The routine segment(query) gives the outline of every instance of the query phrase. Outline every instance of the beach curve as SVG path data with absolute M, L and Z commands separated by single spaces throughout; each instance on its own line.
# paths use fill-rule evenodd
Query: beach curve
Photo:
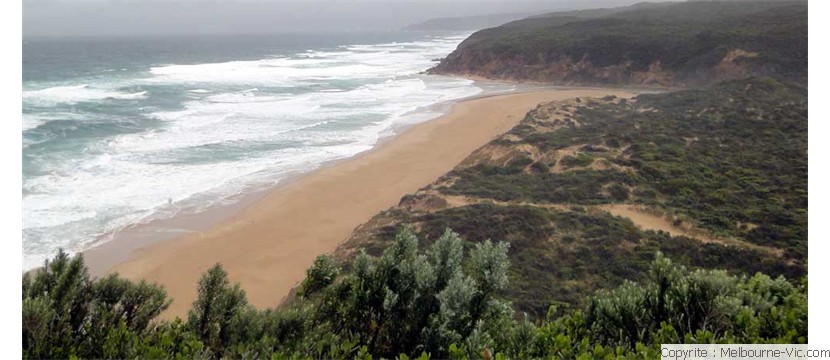
M 456 103 L 448 113 L 435 119 L 415 125 L 372 150 L 305 175 L 295 181 L 278 187 L 232 216 L 201 231 L 194 232 L 171 240 L 158 242 L 132 251 L 128 259 L 117 264 L 109 270 L 131 279 L 161 283 L 173 299 L 173 303 L 163 317 L 185 316 L 196 296 L 197 283 L 201 274 L 218 262 L 228 271 L 231 282 L 239 282 L 253 305 L 258 308 L 275 307 L 304 278 L 306 269 L 318 255 L 333 252 L 355 228 L 379 212 L 397 204 L 401 197 L 425 186 L 452 169 L 474 150 L 507 131 L 520 122 L 526 113 L 539 103 L 576 97 L 633 96 L 633 91 L 624 89 L 577 88 L 524 92 L 476 98 Z

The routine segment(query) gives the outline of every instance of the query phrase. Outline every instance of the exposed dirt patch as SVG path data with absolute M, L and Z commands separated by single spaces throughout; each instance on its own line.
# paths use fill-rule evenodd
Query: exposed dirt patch
M 736 246 L 745 248 L 749 248 L 780 256 L 784 255 L 782 250 L 775 248 L 762 246 L 745 242 L 739 239 L 733 238 L 716 236 L 705 230 L 694 227 L 691 223 L 680 221 L 673 221 L 667 218 L 658 211 L 635 205 L 621 204 L 614 204 L 610 205 L 601 205 L 593 208 L 597 210 L 605 211 L 613 215 L 628 218 L 638 227 L 644 230 L 663 231 L 675 236 L 685 236 L 706 243 L 716 243 L 729 246 Z

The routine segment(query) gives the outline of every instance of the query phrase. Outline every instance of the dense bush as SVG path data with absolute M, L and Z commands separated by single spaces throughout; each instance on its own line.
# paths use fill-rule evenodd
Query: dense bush
M 510 243 L 510 284 L 501 295 L 512 302 L 515 309 L 527 313 L 533 318 L 543 318 L 551 302 L 570 307 L 578 307 L 594 290 L 614 287 L 626 280 L 642 281 L 655 252 L 660 251 L 682 264 L 697 268 L 720 268 L 735 274 L 751 274 L 762 272 L 775 276 L 783 275 L 792 278 L 800 278 L 806 274 L 806 270 L 777 256 L 756 250 L 715 243 L 702 244 L 697 240 L 681 236 L 672 236 L 664 232 L 641 231 L 629 219 L 613 216 L 605 212 L 588 213 L 583 209 L 558 210 L 526 205 L 475 204 L 420 214 L 411 215 L 399 221 L 417 224 L 419 236 L 426 245 L 440 237 L 446 228 L 451 228 L 464 236 L 467 248 L 488 238 L 501 239 Z M 378 233 L 371 247 L 389 246 L 394 240 L 394 233 Z
M 133 283 L 113 275 L 94 281 L 90 279 L 82 257 L 71 258 L 61 250 L 54 259 L 45 262 L 43 268 L 23 276 L 22 287 L 23 346 L 25 358 L 67 358 L 75 356 L 85 358 L 121 358 L 134 357 L 140 352 L 144 351 L 145 341 L 151 338 L 165 338 L 174 337 L 178 330 L 175 326 L 164 327 L 160 332 L 153 320 L 171 304 L 161 287 L 143 282 Z M 189 354 L 197 354 L 201 349 L 200 345 L 191 348 Z M 183 344 L 193 337 L 178 337 Z
M 561 314 L 552 306 L 545 321 L 514 315 L 511 305 L 497 294 L 509 285 L 508 244 L 483 241 L 464 251 L 464 241 L 448 229 L 423 252 L 411 230 L 403 229 L 381 257 L 359 254 L 351 270 L 334 281 L 317 281 L 338 272 L 330 259 L 320 258 L 308 272 L 314 279 L 303 283 L 319 286 L 287 308 L 258 310 L 250 306 L 238 284 L 231 285 L 224 270 L 218 265 L 207 271 L 198 282 L 198 296 L 186 320 L 162 321 L 155 319 L 169 304 L 164 291 L 156 285 L 138 284 L 113 276 L 90 281 L 82 257 L 69 258 L 64 252 L 23 279 L 23 358 L 354 358 L 419 356 L 423 358 L 632 357 L 653 357 L 664 342 L 807 343 L 807 305 L 806 284 L 796 286 L 782 278 L 772 279 L 767 276 L 737 277 L 716 270 L 687 270 L 658 254 L 642 284 L 627 283 L 614 289 L 601 291 L 586 301 L 589 306 Z
M 459 177 L 452 187 L 441 189 L 444 193 L 453 195 L 460 194 L 486 198 L 502 201 L 527 201 L 549 203 L 565 203 L 598 204 L 611 202 L 616 199 L 602 190 L 605 185 L 620 184 L 633 184 L 634 180 L 630 174 L 612 170 L 578 170 L 559 173 L 529 173 L 517 172 L 507 173 L 497 166 L 479 164 L 471 167 L 455 171 L 451 174 Z

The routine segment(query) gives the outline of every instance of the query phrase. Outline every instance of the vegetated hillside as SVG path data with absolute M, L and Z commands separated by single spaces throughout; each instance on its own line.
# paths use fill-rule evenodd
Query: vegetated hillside
M 510 285 L 502 292 L 518 309 L 537 317 L 544 316 L 551 304 L 574 306 L 596 289 L 618 286 L 625 280 L 641 280 L 656 250 L 682 264 L 704 268 L 723 268 L 737 274 L 765 273 L 794 279 L 807 274 L 807 89 L 764 77 L 723 83 L 711 88 L 670 93 L 642 95 L 635 98 L 574 99 L 543 104 L 532 110 L 518 126 L 472 154 L 454 170 L 358 228 L 336 255 L 347 261 L 359 247 L 377 255 L 388 246 L 401 224 L 412 225 L 426 246 L 439 237 L 449 227 L 468 241 L 467 246 L 489 239 L 510 242 Z
M 429 72 L 435 74 L 465 75 L 498 79 L 552 82 L 560 84 L 629 84 L 659 86 L 681 86 L 700 85 L 753 76 L 766 76 L 807 82 L 807 1 L 763 1 L 741 2 L 699 1 L 676 3 L 641 3 L 628 7 L 555 13 L 517 21 L 474 33 Z

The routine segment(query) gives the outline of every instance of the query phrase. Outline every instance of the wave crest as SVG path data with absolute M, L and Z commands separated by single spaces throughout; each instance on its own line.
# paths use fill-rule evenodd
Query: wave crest
M 131 92 L 127 92 L 109 89 L 93 88 L 86 84 L 81 85 L 52 87 L 39 90 L 23 91 L 23 101 L 32 105 L 49 106 L 60 104 L 73 104 L 83 102 L 90 102 L 110 99 L 121 100 L 143 99 L 147 96 L 147 91 Z

